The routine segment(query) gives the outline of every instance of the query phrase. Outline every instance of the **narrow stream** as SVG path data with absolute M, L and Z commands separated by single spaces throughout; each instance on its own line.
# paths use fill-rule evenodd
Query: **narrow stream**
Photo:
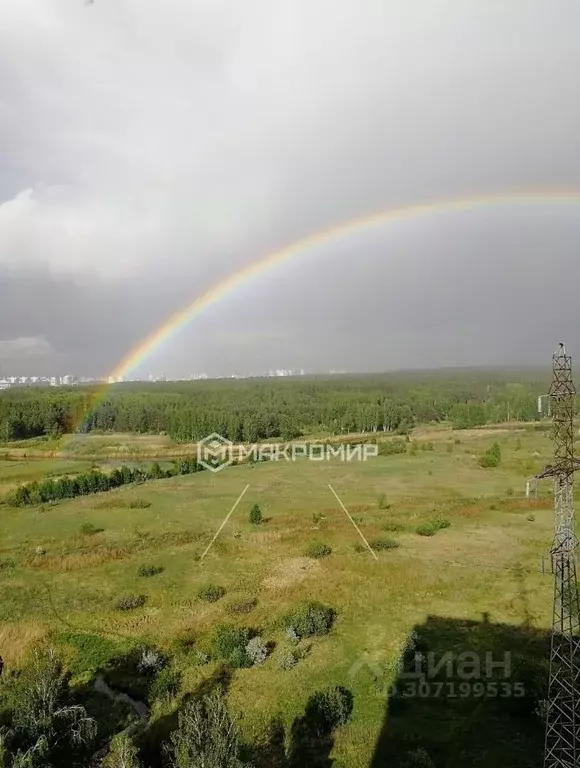
M 130 705 L 141 720 L 147 720 L 148 710 L 147 705 L 143 702 L 135 700 L 125 693 L 116 691 L 109 686 L 101 675 L 98 675 L 95 680 L 93 686 L 95 691 L 106 695 L 111 699 L 115 701 L 119 701 Z

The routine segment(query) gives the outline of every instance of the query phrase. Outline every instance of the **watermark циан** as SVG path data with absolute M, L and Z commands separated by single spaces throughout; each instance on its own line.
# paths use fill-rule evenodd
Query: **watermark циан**
M 242 462 L 246 460 L 261 461 L 296 461 L 300 459 L 307 459 L 313 461 L 327 461 L 333 459 L 338 459 L 342 461 L 365 461 L 378 455 L 378 447 L 376 443 L 349 444 L 313 443 L 299 442 L 285 443 L 235 444 L 217 433 L 213 433 L 198 442 L 197 449 L 197 460 L 199 464 L 213 472 L 217 472 L 230 465 L 235 461 Z

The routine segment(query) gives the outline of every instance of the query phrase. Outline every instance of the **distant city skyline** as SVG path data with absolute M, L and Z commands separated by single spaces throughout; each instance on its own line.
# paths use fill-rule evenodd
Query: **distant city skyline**
M 273 378 L 299 376 L 307 375 L 305 369 L 287 369 L 279 368 L 261 372 L 239 373 L 235 372 L 224 375 L 209 375 L 205 372 L 173 377 L 162 374 L 148 374 L 144 376 L 105 376 L 97 377 L 79 376 L 68 374 L 54 376 L 34 375 L 27 376 L 21 375 L 0 375 L 0 390 L 15 386 L 70 386 L 94 384 L 109 384 L 131 382 L 138 382 L 157 383 L 167 381 L 190 381 L 218 379 Z M 343 374 L 347 372 L 331 370 L 323 373 L 335 374 L 339 373 Z

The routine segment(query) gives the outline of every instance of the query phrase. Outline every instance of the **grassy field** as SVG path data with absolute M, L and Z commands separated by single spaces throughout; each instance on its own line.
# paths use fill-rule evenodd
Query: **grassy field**
M 252 741 L 262 737 L 276 713 L 288 729 L 312 693 L 331 684 L 343 685 L 354 693 L 354 717 L 336 733 L 331 755 L 337 768 L 381 766 L 390 746 L 405 742 L 400 719 L 385 717 L 389 688 L 396 678 L 395 666 L 412 631 L 431 633 L 432 647 L 502 648 L 541 635 L 550 624 L 552 579 L 541 572 L 541 559 L 551 544 L 553 519 L 551 489 L 547 480 L 539 500 L 523 499 L 524 483 L 550 459 L 551 444 L 544 431 L 512 428 L 463 432 L 422 429 L 419 440 L 432 442 L 432 449 L 356 462 L 264 462 L 151 482 L 44 507 L 1 509 L 3 534 L 0 544 L 0 648 L 7 663 L 18 663 L 30 644 L 44 637 L 61 646 L 71 660 L 77 681 L 88 680 L 98 662 L 142 638 L 170 651 L 186 632 L 200 648 L 215 623 L 223 621 L 259 629 L 263 638 L 277 645 L 263 667 L 236 670 L 229 684 L 229 702 L 242 715 L 243 734 Z M 446 721 L 434 719 L 432 708 L 426 717 L 417 709 L 411 721 L 416 743 L 442 744 L 440 765 L 536 766 L 525 746 L 501 763 L 491 743 L 473 759 L 465 729 L 456 729 L 466 712 L 454 709 Z M 281 671 L 275 661 L 286 643 L 280 617 L 306 598 L 320 601 L 336 610 L 336 621 L 330 634 L 313 639 L 308 655 L 293 670 Z M 0 461 L 0 488 L 49 474 L 85 469 L 83 460 Z M 180 657 L 184 692 L 191 691 L 215 671 L 215 664 L 200 666 L 186 654 Z M 328 485 L 332 487 L 371 546 L 383 538 L 395 539 L 399 546 L 370 553 Z M 477 460 L 495 439 L 501 444 L 503 460 L 497 469 L 483 469 Z M 128 613 L 115 610 L 115 601 L 126 594 L 145 594 L 146 605 Z M 224 587 L 226 595 L 213 604 L 198 600 L 197 591 L 208 582 Z M 433 536 L 418 536 L 416 528 L 437 517 L 451 524 Z M 102 438 L 98 453 L 104 459 L 115 458 L 123 439 Z M 329 556 L 316 560 L 305 555 L 310 541 L 321 541 L 333 549 Z M 257 605 L 249 615 L 233 616 L 230 606 L 256 598 Z M 206 556 L 200 557 L 245 488 L 245 494 Z M 256 502 L 267 520 L 260 526 L 251 526 L 247 513 Z M 163 571 L 148 579 L 137 575 L 140 565 L 163 566 Z M 80 530 L 88 522 L 98 531 L 88 535 Z M 167 714 L 161 705 L 155 717 Z M 77 457 L 87 452 L 77 446 Z

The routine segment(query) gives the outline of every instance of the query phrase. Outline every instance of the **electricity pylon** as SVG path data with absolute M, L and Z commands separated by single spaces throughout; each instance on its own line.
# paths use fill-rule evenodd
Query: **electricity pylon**
M 549 393 L 553 422 L 554 460 L 537 478 L 554 477 L 555 531 L 551 552 L 552 568 L 554 576 L 554 594 L 550 662 L 549 690 L 547 704 L 544 768 L 580 768 L 580 606 L 577 588 L 575 553 L 578 542 L 575 536 L 573 486 L 574 472 L 580 467 L 580 463 L 574 456 L 574 408 L 576 392 L 572 378 L 571 359 L 562 343 L 553 356 L 553 379 Z

